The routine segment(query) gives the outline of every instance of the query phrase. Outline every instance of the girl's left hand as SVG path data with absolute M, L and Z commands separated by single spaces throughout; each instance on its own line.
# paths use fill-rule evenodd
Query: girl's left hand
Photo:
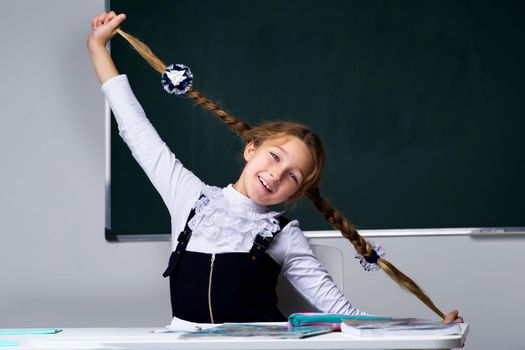
M 463 317 L 459 316 L 459 312 L 456 310 L 450 311 L 443 321 L 445 323 L 455 322 L 456 323 L 464 323 L 464 321 Z

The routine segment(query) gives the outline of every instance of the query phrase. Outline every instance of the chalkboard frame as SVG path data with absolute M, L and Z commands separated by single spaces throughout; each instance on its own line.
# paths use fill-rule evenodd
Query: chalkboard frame
M 525 227 L 495 227 L 464 227 L 440 228 L 392 229 L 364 229 L 359 231 L 365 236 L 376 236 L 393 235 L 397 236 L 426 234 L 431 235 L 461 235 L 465 234 L 469 235 L 486 234 L 521 234 L 525 233 Z M 105 236 L 108 241 L 145 240 L 151 241 L 162 240 L 169 240 L 172 234 L 168 233 L 156 233 L 132 234 L 126 234 L 126 232 L 116 232 L 112 229 L 111 218 L 111 128 L 111 113 L 108 107 L 106 107 L 106 156 L 107 162 L 106 167 L 107 171 L 106 176 L 106 223 Z M 320 230 L 308 230 L 306 227 L 305 231 L 310 233 L 313 237 L 318 234 L 327 235 L 334 231 Z M 109 10 L 110 4 L 108 0 L 106 7 Z

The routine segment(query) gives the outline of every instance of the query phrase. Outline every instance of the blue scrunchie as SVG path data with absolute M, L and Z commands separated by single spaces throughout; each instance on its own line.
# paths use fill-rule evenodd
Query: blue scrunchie
M 366 262 L 373 264 L 377 263 L 379 256 L 375 250 L 372 250 L 372 253 L 368 256 L 363 256 Z
M 193 75 L 188 67 L 182 64 L 172 64 L 167 67 L 165 72 L 162 75 L 161 81 L 164 88 L 168 93 L 180 95 L 186 93 L 191 88 L 193 81 Z
M 381 269 L 377 263 L 379 258 L 384 256 L 385 254 L 384 250 L 378 245 L 374 244 L 374 241 L 369 242 L 373 249 L 369 256 L 364 256 L 358 253 L 355 256 L 355 258 L 359 259 L 361 265 L 365 271 L 375 271 Z

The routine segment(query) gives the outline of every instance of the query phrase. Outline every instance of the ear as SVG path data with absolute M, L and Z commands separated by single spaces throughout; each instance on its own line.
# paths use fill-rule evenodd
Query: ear
M 247 162 L 252 159 L 254 152 L 255 154 L 256 148 L 254 142 L 255 141 L 250 141 L 246 146 L 244 150 L 244 158 Z

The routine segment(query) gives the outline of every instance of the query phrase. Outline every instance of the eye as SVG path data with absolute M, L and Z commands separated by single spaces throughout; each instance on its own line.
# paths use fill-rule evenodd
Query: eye
M 288 173 L 288 174 L 292 180 L 296 183 L 298 182 L 297 177 L 291 172 Z
M 269 152 L 271 156 L 274 160 L 279 161 L 280 159 L 275 153 L 271 152 Z

